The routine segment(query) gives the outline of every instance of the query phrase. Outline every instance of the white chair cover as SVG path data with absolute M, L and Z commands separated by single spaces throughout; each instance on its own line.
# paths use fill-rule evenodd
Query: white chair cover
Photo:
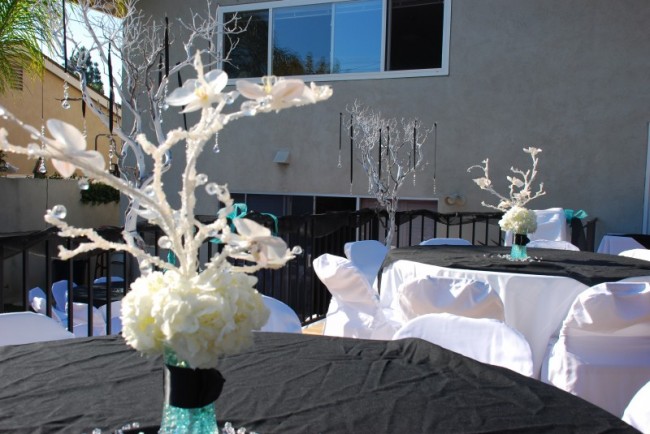
M 527 247 L 534 248 L 545 248 L 549 249 L 566 250 L 577 251 L 581 250 L 578 247 L 567 241 L 553 240 L 536 239 L 531 241 L 527 244 Z
M 456 315 L 475 318 L 493 318 L 501 321 L 505 320 L 504 305 L 497 292 L 493 290 L 489 284 L 470 279 L 457 279 L 446 277 L 427 276 L 410 280 L 399 286 L 398 290 L 400 306 L 405 322 L 418 316 L 433 313 L 450 313 Z
M 537 230 L 533 233 L 528 234 L 528 237 L 531 241 L 541 239 L 548 240 L 569 241 L 566 218 L 563 208 L 548 208 L 550 209 L 538 210 L 534 210 L 537 218 Z M 510 231 L 508 231 L 505 236 L 504 245 L 509 246 L 512 244 L 512 235 Z
M 631 257 L 632 258 L 650 261 L 650 250 L 643 248 L 645 249 L 632 249 L 620 252 L 619 256 Z
M 60 280 L 53 283 L 51 288 L 54 299 L 54 304 L 57 309 L 61 311 L 66 312 L 67 311 L 68 289 L 68 280 Z M 72 286 L 73 288 L 77 286 L 73 281 Z
M 73 332 L 76 337 L 83 337 L 88 336 L 88 304 L 75 302 L 73 305 Z M 33 310 L 40 314 L 46 315 L 46 296 L 43 290 L 39 286 L 31 289 L 29 293 L 30 303 Z M 102 313 L 100 309 L 93 307 L 93 336 L 106 335 L 106 330 L 105 313 Z M 54 306 L 52 308 L 52 318 L 62 327 L 67 330 L 68 324 L 68 315 L 66 311 L 62 310 Z M 56 287 L 59 298 L 59 303 L 67 308 L 67 281 L 60 281 Z M 118 313 L 118 317 L 114 319 L 112 324 L 116 324 L 121 332 L 121 320 Z M 117 333 L 113 327 L 112 332 Z M 53 284 L 53 293 L 55 288 Z
M 542 380 L 591 402 L 620 417 L 633 396 L 650 378 L 650 283 L 611 282 L 597 285 L 586 290 L 577 297 L 564 320 L 558 336 L 549 343 L 549 350 L 542 366 Z
M 35 312 L 42 314 L 46 314 L 46 308 L 47 310 L 46 301 L 46 295 L 42 288 L 38 287 L 35 287 L 29 290 L 29 299 L 30 305 Z
M 622 418 L 625 422 L 634 427 L 645 434 L 650 434 L 650 380 L 636 393 L 626 408 Z
M 325 323 L 324 335 L 345 337 L 364 338 L 390 339 L 396 329 L 388 327 L 379 306 L 378 294 L 370 285 L 364 275 L 350 260 L 336 255 L 324 254 L 313 260 L 313 266 L 316 274 L 332 295 Z
M 631 237 L 612 235 L 607 234 L 603 236 L 599 245 L 596 251 L 599 253 L 617 255 L 626 250 L 639 249 L 645 249 L 643 245 L 638 242 Z
M 53 308 L 53 314 L 57 315 L 64 327 L 68 326 L 68 280 L 60 280 L 52 284 L 52 293 L 55 299 L 56 304 L 56 308 Z M 73 302 L 73 332 L 76 337 L 84 337 L 88 336 L 88 324 L 89 320 L 88 307 L 88 303 Z M 106 323 L 104 317 L 96 307 L 92 306 L 93 316 L 93 336 L 97 336 L 106 335 Z M 77 285 L 73 283 L 73 288 Z
M 74 338 L 73 334 L 62 328 L 60 324 L 53 319 L 41 314 L 30 312 L 16 312 L 0 314 L 0 345 L 11 345 Z
M 345 243 L 344 250 L 345 255 L 363 274 L 371 286 L 373 285 L 381 266 L 389 249 L 382 243 L 376 240 L 363 240 L 359 241 Z
M 518 332 L 501 321 L 485 318 L 470 318 L 444 313 L 422 315 L 408 322 L 395 333 L 393 339 L 399 339 L 414 337 L 423 339 L 484 363 L 504 367 L 530 377 L 533 377 L 533 365 L 531 349 L 525 338 Z
M 462 238 L 430 238 L 419 243 L 419 245 L 471 245 L 471 242 Z
M 302 333 L 301 321 L 293 309 L 286 304 L 274 298 L 264 295 L 262 295 L 263 300 L 265 305 L 270 312 L 269 318 L 266 324 L 262 327 L 260 331 L 265 332 L 277 332 L 298 333 Z
M 73 332 L 76 337 L 84 337 L 88 336 L 88 325 L 89 321 L 88 308 L 88 304 L 85 303 L 73 302 Z M 92 330 L 93 336 L 99 336 L 106 335 L 106 323 L 103 316 L 97 307 L 92 306 L 91 308 L 93 313 L 93 328 Z M 68 316 L 64 313 L 57 310 L 56 313 L 60 316 L 63 326 L 67 328 L 68 322 Z
M 121 300 L 111 302 L 111 316 L 110 320 L 111 326 L 111 334 L 118 334 L 122 331 L 121 310 Z M 107 310 L 107 305 L 101 305 L 98 309 L 106 324 L 109 320 Z

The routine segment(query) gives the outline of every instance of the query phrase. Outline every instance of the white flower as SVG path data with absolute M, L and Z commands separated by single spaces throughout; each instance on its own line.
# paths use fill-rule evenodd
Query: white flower
M 252 331 L 260 329 L 266 322 L 269 314 L 260 295 L 253 287 L 258 282 L 256 278 L 244 273 L 231 273 L 225 269 L 207 279 L 200 275 L 188 280 L 172 270 L 165 273 L 157 272 L 137 279 L 131 286 L 131 290 L 122 300 L 123 335 L 129 345 L 146 354 L 158 354 L 166 347 L 172 349 L 179 358 L 189 363 L 192 368 L 215 368 L 220 355 L 237 353 L 252 343 Z
M 518 206 L 514 206 L 505 213 L 499 223 L 500 227 L 505 231 L 510 231 L 516 234 L 527 234 L 535 232 L 537 228 L 536 214 L 531 210 Z
M 226 97 L 221 93 L 227 84 L 228 78 L 227 74 L 221 70 L 213 70 L 204 75 L 203 72 L 203 67 L 199 53 L 196 53 L 194 65 L 197 72 L 197 79 L 187 79 L 180 88 L 177 88 L 168 95 L 166 101 L 170 106 L 186 106 L 182 113 L 187 113 L 209 107 L 213 104 L 223 101 Z
M 230 255 L 235 258 L 255 262 L 267 268 L 281 268 L 286 262 L 294 257 L 284 241 L 278 237 L 272 236 L 271 231 L 267 228 L 249 219 L 242 218 L 233 220 L 237 232 L 236 234 L 230 233 L 225 237 L 225 241 L 236 250 Z
M 491 186 L 491 182 L 488 178 L 482 177 L 481 178 L 477 178 L 473 180 L 481 189 L 486 189 L 490 187 Z
M 506 176 L 507 180 L 514 186 L 518 188 L 520 188 L 524 186 L 524 182 L 518 178 L 509 176 Z
M 266 76 L 262 78 L 262 85 L 243 80 L 238 80 L 236 84 L 237 89 L 241 95 L 256 102 L 254 109 L 258 111 L 266 112 L 274 110 L 278 111 L 285 108 L 314 103 L 331 97 L 331 89 L 327 86 L 316 86 L 312 83 L 311 87 L 307 87 L 302 80 L 296 79 L 284 79 L 273 76 Z
M 86 141 L 84 136 L 78 129 L 71 125 L 62 121 L 54 119 L 50 119 L 46 123 L 48 129 L 54 140 L 45 143 L 52 154 L 64 156 L 72 160 L 74 159 L 92 166 L 99 171 L 104 170 L 104 159 L 101 153 L 93 150 L 89 151 L 86 150 Z M 74 173 L 77 168 L 72 162 L 60 158 L 52 157 L 52 163 L 56 170 L 65 178 L 69 177 Z
M 524 148 L 523 151 L 529 154 L 534 157 L 535 156 L 539 153 L 543 152 L 541 151 L 543 150 L 538 148 L 532 147 L 527 147 L 529 148 Z

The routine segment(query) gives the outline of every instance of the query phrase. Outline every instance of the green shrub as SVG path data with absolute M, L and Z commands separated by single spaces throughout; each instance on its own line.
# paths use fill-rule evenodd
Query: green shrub
M 85 204 L 97 205 L 106 204 L 113 202 L 118 203 L 120 199 L 120 192 L 116 189 L 108 185 L 98 182 L 90 182 L 87 190 L 81 190 L 81 202 Z

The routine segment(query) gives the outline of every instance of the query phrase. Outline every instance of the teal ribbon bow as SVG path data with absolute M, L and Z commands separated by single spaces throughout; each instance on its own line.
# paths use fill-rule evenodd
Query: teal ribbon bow
M 564 209 L 564 211 L 567 223 L 570 223 L 573 218 L 583 219 L 587 217 L 589 215 L 583 210 L 581 210 L 575 211 L 571 209 Z

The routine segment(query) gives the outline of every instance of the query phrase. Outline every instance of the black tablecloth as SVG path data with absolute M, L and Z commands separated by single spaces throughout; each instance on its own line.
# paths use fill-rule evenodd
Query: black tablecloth
M 406 260 L 443 267 L 498 272 L 518 273 L 570 277 L 588 286 L 592 286 L 605 282 L 617 281 L 624 278 L 638 276 L 650 276 L 650 262 L 632 258 L 588 252 L 550 249 L 528 248 L 531 261 L 511 261 L 503 257 L 511 252 L 509 247 L 457 246 L 444 245 L 442 246 L 416 246 L 391 250 L 383 262 L 382 269 L 399 260 Z
M 218 420 L 263 433 L 446 433 L 561 432 L 570 433 L 637 432 L 616 417 L 568 393 L 505 369 L 485 365 L 421 340 L 373 341 L 294 334 L 258 333 L 253 348 L 238 355 L 224 358 L 220 368 L 226 380 L 223 392 L 216 402 Z M 0 433 L 90 432 L 94 427 L 112 431 L 125 423 L 137 421 L 143 426 L 159 425 L 162 406 L 163 378 L 161 358 L 144 358 L 128 347 L 120 337 L 113 336 L 0 347 Z
M 609 236 L 614 236 L 631 238 L 633 239 L 644 247 L 646 248 L 650 248 L 650 235 L 644 234 L 606 234 Z

